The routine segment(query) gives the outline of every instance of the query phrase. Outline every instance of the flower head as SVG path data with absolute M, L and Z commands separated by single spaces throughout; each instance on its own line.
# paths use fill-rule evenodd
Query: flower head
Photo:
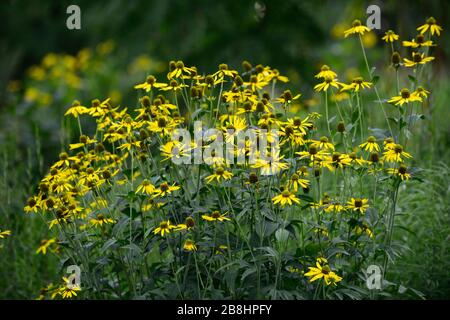
M 365 35 L 363 34 L 370 31 L 370 29 L 368 27 L 361 24 L 361 21 L 356 19 L 356 20 L 353 21 L 352 26 L 352 27 L 344 31 L 344 36 L 346 39 L 349 35 L 354 34 Z
M 323 279 L 326 285 L 335 285 L 343 279 L 339 276 L 334 272 L 333 272 L 328 264 L 328 261 L 324 258 L 317 258 L 315 267 L 308 267 L 309 271 L 303 275 L 310 278 L 308 281 L 313 282 L 320 279 Z
M 422 34 L 426 33 L 428 31 L 432 35 L 437 34 L 435 35 L 440 36 L 440 34 L 443 29 L 442 27 L 436 24 L 436 21 L 434 17 L 431 17 L 427 19 L 425 24 L 423 25 L 418 27 L 417 30 L 418 31 Z

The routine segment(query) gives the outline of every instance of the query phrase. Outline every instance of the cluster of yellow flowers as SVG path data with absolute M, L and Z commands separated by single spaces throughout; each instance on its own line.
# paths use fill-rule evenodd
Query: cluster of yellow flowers
M 151 75 L 134 87 L 144 93 L 134 111 L 112 105 L 110 98 L 102 100 L 96 99 L 88 105 L 75 101 L 65 114 L 77 118 L 80 134 L 78 143 L 69 144 L 70 151 L 62 152 L 40 184 L 38 193 L 27 200 L 25 212 L 42 212 L 49 220 L 49 227 L 65 230 L 64 234 L 82 231 L 98 236 L 98 241 L 105 241 L 110 227 L 129 211 L 129 220 L 136 219 L 135 211 L 141 215 L 145 236 L 162 236 L 161 241 L 169 241 L 166 236 L 175 231 L 183 231 L 183 249 L 190 252 L 200 252 L 202 248 L 197 242 L 199 228 L 208 228 L 211 221 L 217 229 L 218 222 L 237 221 L 243 198 L 238 195 L 249 192 L 252 198 L 262 197 L 269 200 L 263 205 L 275 214 L 284 216 L 284 229 L 289 216 L 309 215 L 318 219 L 315 223 L 314 236 L 331 238 L 332 229 L 322 221 L 326 214 L 334 214 L 330 219 L 338 219 L 338 213 L 347 219 L 352 234 L 374 238 L 373 223 L 364 215 L 370 207 L 380 205 L 369 199 L 369 192 L 356 188 L 364 181 L 403 181 L 412 177 L 406 162 L 412 157 L 394 136 L 364 138 L 361 111 L 356 124 L 341 114 L 341 121 L 331 130 L 328 112 L 328 96 L 325 96 L 328 135 L 322 135 L 317 123 L 321 116 L 318 112 L 293 114 L 290 109 L 293 102 L 302 96 L 288 90 L 280 91 L 276 86 L 290 81 L 277 70 L 267 66 L 243 63 L 241 73 L 222 63 L 216 72 L 206 75 L 193 66 L 188 67 L 183 61 L 170 61 L 166 81 Z M 255 163 L 229 164 L 223 156 L 214 153 L 200 165 L 172 165 L 166 161 L 184 152 L 210 149 L 213 138 L 204 145 L 197 145 L 194 141 L 182 142 L 171 139 L 173 133 L 181 129 L 192 130 L 194 120 L 199 120 L 224 133 L 226 142 L 235 143 L 235 134 L 251 128 L 261 135 L 267 131 L 279 137 L 279 150 L 266 149 L 267 157 L 257 156 Z M 375 87 L 372 79 L 366 81 L 361 77 L 356 78 L 349 84 L 338 82 L 336 72 L 324 65 L 315 78 L 324 80 L 313 88 L 326 93 L 331 87 L 336 89 L 335 95 L 349 91 L 349 99 L 358 99 L 357 108 L 362 109 L 359 98 L 363 90 Z M 343 279 L 331 270 L 325 258 L 320 258 L 306 275 L 313 281 L 323 278 L 326 285 L 338 283 Z M 427 98 L 428 91 L 418 86 L 412 93 L 404 88 L 399 96 L 388 101 L 398 106 Z M 179 199 L 188 207 L 190 197 L 206 202 L 214 198 L 212 208 L 199 213 L 190 208 L 185 211 L 175 205 Z M 95 134 L 91 136 L 84 132 L 80 120 L 81 115 L 95 119 L 97 126 Z M 433 59 L 415 52 L 412 60 L 405 59 L 404 67 L 416 67 Z M 37 252 L 45 254 L 50 246 L 59 253 L 56 237 L 43 242 Z M 363 34 L 369 30 L 357 21 L 344 34 Z M 419 31 L 440 34 L 441 28 L 430 20 Z M 251 153 L 251 143 L 235 146 L 234 156 Z M 383 39 L 389 42 L 399 40 L 395 34 L 389 31 Z M 221 250 L 233 250 L 232 245 L 216 245 Z M 421 39 L 419 48 L 432 41 Z M 64 298 L 76 295 L 71 290 L 70 294 L 60 293 Z M 358 125 L 362 133 L 359 138 L 355 136 Z M 418 38 L 407 45 L 416 49 L 411 43 L 419 44 Z M 144 220 L 150 220 L 149 234 Z M 130 243 L 133 225 L 130 220 Z

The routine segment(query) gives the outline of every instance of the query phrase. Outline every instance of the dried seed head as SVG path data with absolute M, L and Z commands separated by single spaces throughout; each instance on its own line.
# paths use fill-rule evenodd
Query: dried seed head
M 193 228 L 195 225 L 195 221 L 192 217 L 188 217 L 185 219 L 185 223 L 188 228 Z
M 341 133 L 345 132 L 346 131 L 345 124 L 343 121 L 340 121 L 337 125 L 337 131 Z
M 146 107 L 147 108 L 151 106 L 151 101 L 149 97 L 147 96 L 145 96 L 141 98 L 141 102 L 142 106 Z
M 249 178 L 249 182 L 253 184 L 257 183 L 259 179 L 258 178 L 257 174 L 252 172 L 251 174 L 250 172 Z
M 234 83 L 239 87 L 243 85 L 244 82 L 243 81 L 242 77 L 238 75 L 234 78 Z
M 361 26 L 361 21 L 357 19 L 355 19 L 352 23 L 352 27 L 356 27 Z
M 399 65 L 401 61 L 401 57 L 399 53 L 397 52 L 393 52 L 392 57 L 391 55 L 391 60 L 393 65 Z
M 95 151 L 98 153 L 102 153 L 101 152 L 105 151 L 105 148 L 103 144 L 101 143 L 97 143 L 95 147 Z
M 103 178 L 106 180 L 110 179 L 111 178 L 111 174 L 109 170 L 108 171 L 107 169 L 103 171 L 102 174 Z
M 79 138 L 80 143 L 85 144 L 87 143 L 87 139 L 88 140 L 86 135 L 81 135 Z
M 243 69 L 248 72 L 249 71 L 253 68 L 252 67 L 251 63 L 247 61 L 243 61 L 242 64 Z
M 378 163 L 380 159 L 379 156 L 380 155 L 376 152 L 373 152 L 371 153 L 369 158 L 372 163 Z

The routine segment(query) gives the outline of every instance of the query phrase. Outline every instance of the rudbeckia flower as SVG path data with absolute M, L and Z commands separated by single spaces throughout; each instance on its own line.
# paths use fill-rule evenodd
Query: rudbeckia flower
M 2 231 L 1 230 L 0 228 L 0 240 L 1 239 L 7 238 L 6 237 L 11 235 L 11 231 L 10 230 L 6 230 Z
M 172 192 L 180 189 L 180 186 L 178 186 L 174 183 L 173 185 L 169 185 L 167 182 L 162 182 L 164 183 L 161 183 L 158 189 L 155 189 L 154 194 L 155 194 L 154 197 L 162 197 L 166 195 L 171 194 Z
M 315 75 L 315 78 L 322 79 L 330 78 L 332 79 L 337 78 L 337 74 L 332 70 L 330 68 L 328 65 L 323 65 L 319 73 Z
M 399 39 L 399 35 L 395 34 L 395 32 L 391 30 L 388 30 L 382 38 L 382 40 L 383 40 L 388 43 L 393 43 L 393 42 L 398 40 Z
M 422 102 L 422 98 L 415 93 L 416 92 L 410 93 L 409 89 L 405 88 L 404 88 L 400 91 L 400 95 L 392 97 L 388 102 L 389 103 L 402 106 L 405 103 L 409 104 L 408 103 L 416 101 L 421 102 Z
M 187 239 L 184 243 L 183 248 L 184 250 L 191 251 L 197 251 L 197 247 L 194 241 L 189 239 Z
M 400 144 L 395 144 L 394 146 L 388 149 L 383 154 L 383 159 L 387 161 L 388 162 L 403 162 L 403 158 L 413 158 L 410 154 L 406 152 Z
M 367 151 L 372 152 L 373 150 L 380 151 L 380 148 L 377 142 L 376 143 L 376 138 L 372 136 L 369 136 L 366 142 L 363 143 L 358 146 L 361 148 L 362 148 Z
M 102 214 L 97 214 L 97 216 L 96 217 L 91 219 L 90 222 L 94 227 L 100 226 L 100 227 L 104 225 L 102 224 L 111 224 L 115 223 L 115 220 L 111 219 Z
M 219 211 L 215 211 L 210 215 L 202 215 L 202 218 L 207 221 L 222 221 L 220 222 L 226 221 L 230 221 L 230 219 L 224 216 L 228 215 L 227 214 L 227 212 L 223 214 L 222 215 Z
M 403 41 L 402 44 L 405 47 L 417 48 L 424 47 L 428 47 L 433 46 L 433 42 L 431 40 L 425 41 L 425 38 L 423 34 L 419 34 L 416 38 L 411 40 L 412 41 Z
M 355 198 L 351 198 L 351 200 L 347 202 L 347 204 L 346 208 L 355 211 L 359 211 L 360 213 L 364 213 L 369 207 L 368 203 L 368 199 Z
M 149 195 L 153 194 L 155 190 L 154 184 L 153 186 L 150 181 L 146 179 L 138 186 L 137 190 L 136 188 L 136 193 L 141 193 Z
M 372 83 L 367 81 L 364 81 L 362 77 L 357 77 L 355 78 L 354 78 L 351 84 L 344 84 L 342 89 L 340 90 L 345 91 L 350 90 L 354 90 L 354 92 L 358 92 L 361 89 L 367 89 L 371 87 L 372 85 Z
M 418 31 L 422 34 L 426 33 L 428 31 L 433 35 L 436 33 L 438 37 L 443 29 L 442 27 L 436 24 L 436 22 L 435 18 L 431 17 L 427 19 L 425 24 L 421 26 L 418 27 L 417 30 Z
M 427 57 L 426 58 L 424 53 L 414 53 L 413 51 L 412 56 L 412 60 L 410 60 L 406 58 L 402 59 L 404 60 L 404 65 L 407 67 L 414 67 L 420 64 L 421 65 L 423 65 L 429 62 L 434 60 L 435 58 L 431 56 Z
M 159 83 L 157 82 L 155 77 L 151 75 L 147 77 L 145 82 L 142 83 L 134 86 L 135 89 L 142 89 L 148 92 L 153 88 L 162 88 L 167 86 L 167 84 L 165 83 Z
M 168 234 L 172 231 L 171 230 L 176 228 L 176 226 L 172 225 L 170 221 L 168 220 L 160 222 L 159 226 L 153 230 L 154 235 L 159 233 L 162 236 L 166 235 L 164 234 Z
M 410 179 L 411 175 L 408 171 L 407 167 L 405 165 L 401 164 L 398 168 L 388 168 L 387 171 L 391 175 L 400 177 L 402 181 Z
M 81 106 L 79 101 L 75 101 L 71 104 L 73 105 L 66 111 L 65 116 L 71 115 L 76 118 L 78 118 L 79 115 L 85 114 L 89 112 L 89 110 L 87 107 L 83 106 Z
M 282 207 L 286 205 L 291 205 L 294 203 L 300 204 L 300 200 L 296 197 L 294 193 L 292 193 L 288 190 L 284 190 L 282 193 L 272 198 L 273 203 L 276 204 L 280 204 Z
M 219 182 L 223 179 L 224 180 L 228 180 L 232 178 L 233 176 L 234 175 L 230 172 L 225 170 L 224 167 L 220 166 L 219 167 L 215 169 L 215 172 L 207 177 L 206 176 L 206 180 L 209 184 L 210 183 L 215 180 L 218 182 Z
M 323 91 L 327 91 L 330 86 L 334 87 L 338 90 L 340 86 L 344 86 L 344 84 L 337 81 L 337 78 L 333 78 L 333 77 L 328 76 L 326 77 L 325 77 L 323 82 L 318 84 L 314 86 L 314 90 L 317 92 Z
M 344 31 L 344 36 L 346 39 L 349 35 L 354 34 L 365 35 L 363 34 L 370 31 L 370 29 L 366 26 L 362 25 L 360 20 L 354 20 L 352 24 L 352 27 Z
M 42 240 L 40 245 L 38 249 L 36 250 L 36 254 L 37 254 L 41 253 L 45 255 L 47 252 L 48 247 L 55 243 L 56 242 L 56 238 L 51 238 L 53 239 L 46 239 Z
M 342 278 L 332 271 L 328 264 L 327 260 L 323 258 L 318 258 L 316 261 L 316 267 L 308 267 L 309 271 L 303 275 L 310 278 L 309 281 L 313 282 L 320 279 L 324 279 L 326 285 L 335 285 L 342 280 Z

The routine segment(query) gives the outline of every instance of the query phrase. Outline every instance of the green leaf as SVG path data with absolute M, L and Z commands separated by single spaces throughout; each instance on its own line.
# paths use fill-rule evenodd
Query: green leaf
M 283 243 L 285 243 L 288 239 L 290 234 L 288 230 L 284 229 L 278 229 L 275 233 L 275 237 L 278 242 L 282 244 Z

